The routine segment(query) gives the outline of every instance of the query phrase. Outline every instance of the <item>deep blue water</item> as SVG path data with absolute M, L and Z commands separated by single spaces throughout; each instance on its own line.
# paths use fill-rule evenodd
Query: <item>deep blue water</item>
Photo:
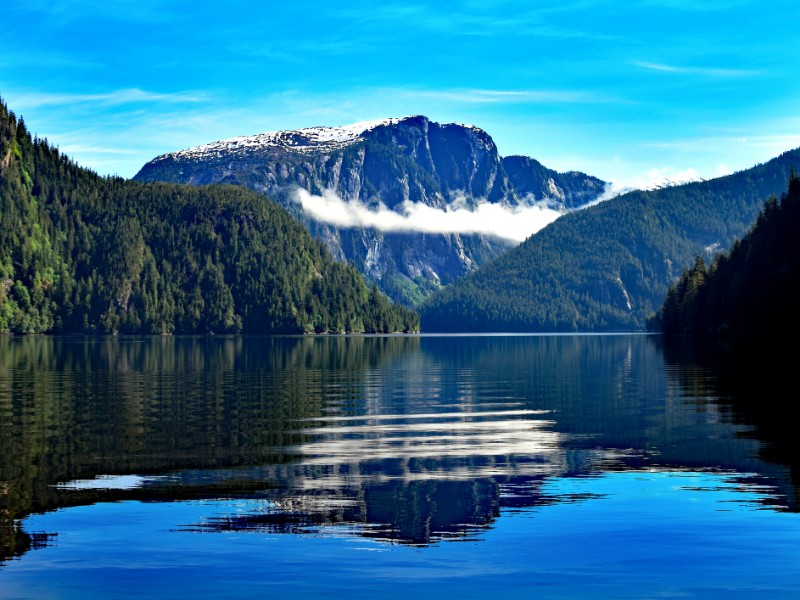
M 730 381 L 724 372 L 664 348 L 657 337 L 642 335 L 561 336 L 386 336 L 254 338 L 0 338 L 0 494 L 2 513 L 1 598 L 423 598 L 800 598 L 800 534 L 790 439 L 753 406 L 752 391 Z

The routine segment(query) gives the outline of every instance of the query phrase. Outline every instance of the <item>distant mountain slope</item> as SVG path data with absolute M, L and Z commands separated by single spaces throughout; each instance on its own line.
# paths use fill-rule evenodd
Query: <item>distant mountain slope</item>
M 722 178 L 646 192 L 632 192 L 561 217 L 516 248 L 471 275 L 431 296 L 420 308 L 422 331 L 583 331 L 644 330 L 647 319 L 660 306 L 670 284 L 693 263 L 695 255 L 710 257 L 719 249 L 728 247 L 747 232 L 768 196 L 782 194 L 793 168 L 800 163 L 800 150 L 793 150 L 754 168 Z
M 273 198 L 302 220 L 315 237 L 323 241 L 337 259 L 348 260 L 396 300 L 411 305 L 422 300 L 432 291 L 459 278 L 500 255 L 518 243 L 505 238 L 503 233 L 468 233 L 445 227 L 430 229 L 431 222 L 408 221 L 398 230 L 356 220 L 349 226 L 305 213 L 298 203 L 298 188 L 314 195 L 341 202 L 340 213 L 354 207 L 370 211 L 371 220 L 395 221 L 412 207 L 430 207 L 443 220 L 456 208 L 474 209 L 489 204 L 513 210 L 540 204 L 562 212 L 598 198 L 605 190 L 605 181 L 576 172 L 559 174 L 526 157 L 501 158 L 491 136 L 475 126 L 436 123 L 423 116 L 359 123 L 343 127 L 318 127 L 262 134 L 215 142 L 157 157 L 142 167 L 135 180 L 198 184 L 215 183 L 239 183 Z
M 516 194 L 521 198 L 529 198 L 543 200 L 556 208 L 574 209 L 582 206 L 597 199 L 605 189 L 606 183 L 599 179 L 576 171 L 560 173 L 545 167 L 535 159 L 524 156 L 513 155 L 502 158 L 502 165 Z
M 25 125 L 0 100 L 0 332 L 29 333 L 66 332 L 97 333 L 292 333 L 353 331 L 384 332 L 417 330 L 418 316 L 409 309 L 392 304 L 374 288 L 370 290 L 354 267 L 334 261 L 325 248 L 281 207 L 259 194 L 238 186 L 197 187 L 171 184 L 144 184 L 116 178 L 103 178 L 78 166 L 43 140 L 32 139 Z
M 749 342 L 756 338 L 791 336 L 800 333 L 800 314 L 797 309 L 800 302 L 800 189 L 800 180 L 793 177 L 786 192 L 778 202 L 776 197 L 767 202 L 751 230 L 728 251 L 718 253 L 708 268 L 702 257 L 697 257 L 694 266 L 683 273 L 678 282 L 670 287 L 666 298 L 651 325 L 666 335 L 708 339 L 721 338 L 736 342 Z

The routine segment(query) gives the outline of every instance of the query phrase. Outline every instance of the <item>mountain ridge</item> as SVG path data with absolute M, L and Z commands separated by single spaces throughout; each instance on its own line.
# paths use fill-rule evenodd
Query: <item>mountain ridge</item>
M 486 204 L 518 210 L 524 208 L 565 212 L 602 196 L 608 184 L 600 179 L 576 172 L 560 174 L 532 160 L 503 159 L 490 135 L 478 126 L 453 123 L 440 124 L 421 115 L 364 122 L 336 128 L 312 128 L 239 137 L 162 155 L 145 164 L 133 179 L 140 181 L 162 181 L 193 184 L 228 183 L 244 185 L 262 193 L 284 206 L 324 243 L 338 260 L 349 261 L 396 301 L 414 306 L 435 289 L 454 281 L 514 246 L 500 233 L 452 232 L 443 227 L 441 232 L 389 231 L 371 226 L 333 224 L 305 213 L 296 199 L 299 188 L 314 196 L 333 194 L 344 207 L 358 205 L 375 212 L 386 209 L 400 214 L 409 205 L 423 205 L 440 211 L 435 215 L 445 221 L 455 205 L 471 212 Z
M 404 117 L 396 117 L 356 122 L 339 126 L 328 126 L 320 125 L 291 130 L 277 130 L 257 134 L 237 136 L 163 154 L 154 158 L 152 162 L 173 155 L 184 157 L 200 157 L 222 151 L 246 151 L 273 147 L 289 149 L 299 152 L 333 150 L 357 142 L 367 132 L 379 127 L 396 125 L 405 121 L 428 118 L 421 115 L 408 115 Z M 447 123 L 442 126 L 452 125 L 482 132 L 484 131 L 473 125 L 458 123 Z
M 727 176 L 650 191 L 633 191 L 565 215 L 504 255 L 461 280 L 431 295 L 420 308 L 422 331 L 462 332 L 479 331 L 539 332 L 560 331 L 644 331 L 648 319 L 661 304 L 669 287 L 692 262 L 697 255 L 711 257 L 718 248 L 726 248 L 748 231 L 765 201 L 781 194 L 800 159 L 800 148 L 785 152 L 767 162 Z

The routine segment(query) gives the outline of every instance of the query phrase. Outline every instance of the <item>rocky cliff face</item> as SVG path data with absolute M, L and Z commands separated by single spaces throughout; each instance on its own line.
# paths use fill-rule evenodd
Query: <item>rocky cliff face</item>
M 606 187 L 606 182 L 594 177 L 575 171 L 560 173 L 545 167 L 535 159 L 523 156 L 509 156 L 502 159 L 502 164 L 511 184 L 516 192 L 523 200 L 543 200 L 555 208 L 568 209 L 578 208 L 598 198 L 604 191 Z
M 475 210 L 487 204 L 512 210 L 540 204 L 564 212 L 596 199 L 603 193 L 606 183 L 578 172 L 559 174 L 526 157 L 501 158 L 491 137 L 478 127 L 433 122 L 421 115 L 403 118 L 359 123 L 344 127 L 317 127 L 234 138 L 160 156 L 146 164 L 134 178 L 143 181 L 166 181 L 199 185 L 213 183 L 241 184 L 261 192 L 284 205 L 304 223 L 314 235 L 326 243 L 335 257 L 350 261 L 395 300 L 413 306 L 433 290 L 455 280 L 516 245 L 501 232 L 466 233 L 408 219 L 410 209 L 421 206 L 439 210 L 431 214 L 440 216 L 458 209 Z M 335 218 L 323 213 L 304 210 L 298 200 L 298 189 L 308 192 L 305 198 L 325 197 L 343 216 Z M 405 217 L 398 226 L 398 216 Z

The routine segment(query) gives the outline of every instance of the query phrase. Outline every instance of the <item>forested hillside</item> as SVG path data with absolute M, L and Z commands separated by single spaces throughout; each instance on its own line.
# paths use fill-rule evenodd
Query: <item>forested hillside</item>
M 421 307 L 423 331 L 582 331 L 645 330 L 647 319 L 660 307 L 669 287 L 698 256 L 712 257 L 721 248 L 728 248 L 748 231 L 767 198 L 784 192 L 792 168 L 800 163 L 800 150 L 793 150 L 754 168 L 721 178 L 654 191 L 636 191 L 563 216 L 510 252 L 468 276 L 432 295 Z
M 0 331 L 23 333 L 183 333 L 234 332 L 257 333 L 388 332 L 417 330 L 419 317 L 412 310 L 394 305 L 375 288 L 369 289 L 355 268 L 333 260 L 325 248 L 282 208 L 259 194 L 237 186 L 189 186 L 139 183 L 116 178 L 104 178 L 75 164 L 44 140 L 31 138 L 25 124 L 0 100 Z
M 769 336 L 795 335 L 800 333 L 800 236 L 800 181 L 794 175 L 790 180 L 788 190 L 779 201 L 773 197 L 764 206 L 753 227 L 743 239 L 734 243 L 730 251 L 718 253 L 708 268 L 702 257 L 697 257 L 692 268 L 684 272 L 678 282 L 671 286 L 664 302 L 650 327 L 670 336 L 725 338 L 737 341 Z

